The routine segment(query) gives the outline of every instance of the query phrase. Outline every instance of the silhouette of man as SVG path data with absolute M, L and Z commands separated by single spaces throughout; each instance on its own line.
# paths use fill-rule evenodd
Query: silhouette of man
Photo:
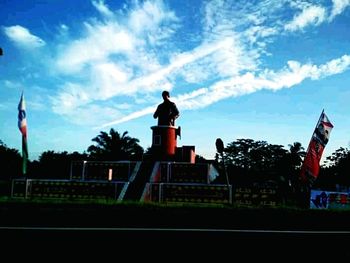
M 179 116 L 179 112 L 174 102 L 170 101 L 169 99 L 170 95 L 168 91 L 163 91 L 162 94 L 163 99 L 163 103 L 159 104 L 153 116 L 154 118 L 158 118 L 158 125 L 164 125 L 173 126 L 175 125 L 175 121 Z

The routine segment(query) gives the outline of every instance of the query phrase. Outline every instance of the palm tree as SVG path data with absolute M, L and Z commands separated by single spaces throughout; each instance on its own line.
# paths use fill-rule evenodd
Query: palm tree
M 135 138 L 128 136 L 128 132 L 126 131 L 121 135 L 116 131 L 112 127 L 109 134 L 105 132 L 101 131 L 99 135 L 91 140 L 98 144 L 89 146 L 87 150 L 90 154 L 90 158 L 97 160 L 141 160 L 144 151 L 142 147 L 138 144 L 139 140 Z
M 303 157 L 305 157 L 306 153 L 304 149 L 304 148 L 300 142 L 295 142 L 292 144 L 287 145 L 289 146 L 290 164 L 294 170 L 298 169 L 301 165 L 303 160 Z
M 287 174 L 286 174 L 289 178 L 288 182 L 290 187 L 291 187 L 292 192 L 298 191 L 300 190 L 299 171 L 301 166 L 303 162 L 303 157 L 305 157 L 306 153 L 304 150 L 304 148 L 300 142 L 294 142 L 293 144 L 289 144 L 289 151 L 287 157 Z

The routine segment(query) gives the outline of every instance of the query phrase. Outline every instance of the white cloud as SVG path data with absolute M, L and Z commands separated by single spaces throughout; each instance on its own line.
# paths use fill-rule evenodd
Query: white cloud
M 122 117 L 123 116 L 118 109 L 110 107 L 102 106 L 100 106 L 95 104 L 93 105 L 86 105 L 76 108 L 74 111 L 61 115 L 71 122 L 78 125 L 85 125 L 92 126 L 96 125 L 96 123 L 106 122 L 110 120 L 111 116 L 115 117 L 118 116 Z
M 283 0 L 279 1 L 271 0 L 249 1 L 240 1 L 218 0 L 207 1 L 207 2 L 204 8 L 204 14 L 203 19 L 204 31 L 209 34 L 212 33 L 218 34 L 228 33 L 232 31 L 244 31 L 252 27 L 259 26 L 273 28 L 280 23 L 281 15 L 280 11 L 284 9 L 289 0 Z
M 113 17 L 113 12 L 111 11 L 110 10 L 108 6 L 104 3 L 104 0 L 95 1 L 93 0 L 92 3 L 95 8 L 103 15 L 107 17 Z
M 252 70 L 256 69 L 257 63 L 254 55 L 245 49 L 244 45 L 240 41 L 236 33 L 232 31 L 232 36 L 217 40 L 209 44 L 205 43 L 201 45 L 191 52 L 186 53 L 188 56 L 192 56 L 192 59 L 183 64 L 179 63 L 178 67 L 179 69 L 178 73 L 183 76 L 188 83 L 198 83 L 213 78 L 213 76 L 217 77 L 228 77 L 237 75 L 241 70 Z M 185 55 L 184 53 L 179 56 Z
M 166 88 L 172 90 L 172 85 L 167 78 L 168 73 L 173 71 L 176 67 L 162 66 L 159 61 L 159 50 L 153 47 L 157 46 L 174 33 L 178 20 L 174 12 L 168 10 L 162 1 L 146 1 L 141 4 L 136 2 L 129 12 L 124 12 L 123 18 L 114 16 L 100 23 L 97 19 L 84 23 L 85 35 L 60 46 L 56 61 L 56 69 L 62 74 L 75 77 L 79 73 L 79 80 L 66 83 L 56 97 L 54 105 L 61 105 L 69 110 L 84 103 L 99 100 L 106 100 L 116 96 L 128 95 L 132 96 L 136 93 L 145 94 Z M 83 79 L 84 92 L 89 99 L 81 101 L 77 96 L 77 92 L 70 87 L 74 85 L 80 86 Z M 106 6 L 103 1 L 98 2 L 94 1 L 94 6 L 102 12 Z
M 44 46 L 46 44 L 45 41 L 38 37 L 30 33 L 30 31 L 26 28 L 19 25 L 14 25 L 16 26 L 4 27 L 4 31 L 7 36 L 8 37 L 15 43 L 19 46 L 21 47 L 28 48 L 36 48 Z
M 156 106 L 152 106 L 141 110 L 128 115 L 122 117 L 117 119 L 114 121 L 109 122 L 97 127 L 94 128 L 96 129 L 100 129 L 114 125 L 132 120 L 146 115 L 150 114 L 154 112 L 156 108 Z
M 349 67 L 350 63 L 350 57 L 349 55 L 345 55 L 338 59 L 335 59 L 331 61 L 324 65 L 320 66 L 319 70 L 321 76 L 328 76 L 330 75 L 342 73 L 344 71 Z
M 340 14 L 349 6 L 350 6 L 350 0 L 332 0 L 333 4 L 333 5 L 329 19 L 330 21 L 334 19 L 335 17 L 336 16 Z
M 302 10 L 300 14 L 294 16 L 294 19 L 285 25 L 285 30 L 292 31 L 301 30 L 305 27 L 311 25 L 319 25 L 326 21 L 331 22 L 337 16 L 344 12 L 345 9 L 350 6 L 350 0 L 332 0 L 332 4 L 331 8 L 326 7 L 318 5 L 313 5 L 308 2 L 304 1 L 292 1 L 289 3 L 291 7 Z
M 64 46 L 58 56 L 57 61 L 58 69 L 67 74 L 76 73 L 80 71 L 85 67 L 97 61 L 103 61 L 114 55 L 120 55 L 120 59 L 124 61 L 129 61 L 135 68 L 139 65 L 145 68 L 153 67 L 159 63 L 153 54 L 157 51 L 152 51 L 150 46 L 162 44 L 164 40 L 173 34 L 177 26 L 178 19 L 172 11 L 168 11 L 162 1 L 146 1 L 141 5 L 137 3 L 129 12 L 125 14 L 125 18 L 117 17 L 112 17 L 108 20 L 103 22 L 93 21 L 89 22 L 85 22 L 85 35 Z M 100 10 L 109 10 L 103 1 L 93 1 L 94 6 Z
M 320 66 L 289 61 L 287 67 L 277 71 L 262 69 L 264 55 L 268 54 L 268 45 L 274 38 L 287 35 L 281 33 L 285 30 L 292 32 L 305 29 L 308 25 L 319 25 L 326 20 L 326 9 L 321 6 L 315 6 L 303 1 L 292 2 L 265 0 L 254 4 L 237 1 L 214 0 L 205 3 L 201 30 L 194 41 L 177 49 L 172 48 L 172 44 L 182 37 L 174 34 L 182 21 L 161 1 L 134 2 L 131 9 L 115 11 L 123 16 L 113 16 L 104 1 L 92 1 L 95 8 L 109 18 L 101 21 L 95 18 L 85 22 L 85 33 L 78 38 L 61 45 L 62 50 L 57 57 L 57 68 L 67 77 L 71 77 L 61 88 L 56 97 L 52 99 L 53 111 L 75 121 L 77 111 L 97 105 L 104 101 L 108 106 L 112 100 L 123 106 L 115 108 L 121 111 L 114 122 L 107 118 L 104 127 L 134 119 L 152 113 L 156 107 L 154 99 L 148 100 L 155 93 L 165 89 L 177 89 L 178 81 L 183 81 L 189 88 L 194 83 L 205 88 L 190 91 L 174 98 L 183 109 L 194 109 L 204 107 L 226 98 L 243 95 L 263 89 L 276 90 L 297 85 L 306 78 L 317 79 L 323 76 L 335 74 L 344 71 L 348 66 L 348 55 Z M 302 11 L 287 23 L 282 15 L 288 6 Z M 138 110 L 140 101 L 147 108 Z
M 9 80 L 4 80 L 3 82 L 5 87 L 9 88 L 10 89 L 21 89 L 19 88 L 23 87 L 21 83 Z
M 284 88 L 289 88 L 298 84 L 307 78 L 315 80 L 327 76 L 341 73 L 348 69 L 350 65 L 350 55 L 345 55 L 340 58 L 332 60 L 322 65 L 318 66 L 310 64 L 301 65 L 299 62 L 293 61 L 288 61 L 288 67 L 276 72 L 271 70 L 267 70 L 256 76 L 250 72 L 243 75 L 216 82 L 215 84 L 208 88 L 203 88 L 191 92 L 187 94 L 183 94 L 174 99 L 176 102 L 180 110 L 190 110 L 202 108 L 227 98 L 239 96 L 255 92 L 262 89 L 274 90 L 275 91 Z M 101 127 L 105 127 L 134 119 L 151 113 L 155 110 L 155 106 L 154 106 L 138 111 L 111 122 L 105 124 Z
M 68 82 L 62 87 L 60 92 L 57 97 L 53 97 L 51 98 L 52 106 L 53 111 L 58 114 L 67 114 L 74 113 L 75 109 L 83 105 L 88 103 L 92 100 L 89 94 L 85 91 L 83 86 L 81 85 Z
M 237 66 L 244 70 L 257 70 L 260 64 L 260 58 L 262 54 L 266 54 L 266 43 L 270 41 L 270 37 L 276 36 L 280 31 L 281 24 L 280 10 L 285 6 L 284 1 L 273 1 L 267 0 L 255 2 L 215 0 L 213 1 L 208 1 L 204 9 L 203 29 L 205 41 L 210 41 L 234 37 L 234 45 L 222 51 L 222 55 L 218 56 L 216 63 L 220 66 L 219 74 L 223 76 L 227 76 L 232 73 L 235 74 Z M 238 64 L 236 60 L 231 58 L 236 58 L 237 52 L 245 55 L 239 57 Z M 234 72 L 229 72 L 230 68 Z M 218 72 L 212 72 L 214 75 Z
M 181 74 L 180 70 L 185 66 L 212 55 L 211 63 L 217 68 L 215 72 L 220 72 L 221 75 L 225 74 L 228 75 L 235 73 L 236 74 L 242 69 L 247 67 L 244 63 L 244 54 L 234 47 L 235 43 L 232 38 L 228 38 L 212 43 L 204 43 L 190 52 L 185 52 L 177 55 L 172 58 L 170 64 L 161 68 L 146 75 L 131 79 L 132 73 L 113 63 L 97 63 L 91 66 L 91 80 L 89 85 L 85 88 L 83 92 L 89 99 L 83 100 L 78 96 L 83 89 L 76 84 L 68 83 L 56 99 L 58 105 L 69 110 L 84 103 L 90 103 L 91 100 L 105 100 L 115 96 L 126 95 L 132 96 L 135 93 L 143 93 L 154 92 L 166 89 L 171 90 L 173 85 L 167 78 L 172 74 Z
M 92 73 L 91 79 L 92 87 L 95 87 L 96 91 L 95 92 L 95 99 L 106 99 L 110 98 L 114 96 L 123 94 L 126 90 L 125 85 L 128 80 L 130 76 L 130 73 L 113 63 L 108 62 L 106 63 L 102 63 L 94 65 L 92 69 L 93 75 Z
M 235 96 L 238 96 L 251 93 L 263 89 L 273 90 L 275 91 L 284 88 L 289 88 L 298 84 L 307 78 L 315 80 L 328 76 L 341 73 L 348 69 L 350 65 L 350 55 L 345 55 L 340 58 L 332 60 L 322 65 L 318 66 L 310 64 L 301 65 L 299 62 L 293 61 L 288 61 L 288 67 L 276 72 L 271 70 L 266 70 L 258 75 L 256 76 L 251 73 L 247 73 L 241 76 L 220 81 L 216 83 L 208 89 L 201 89 L 197 96 L 183 99 L 178 101 L 179 106 L 183 109 L 189 109 L 202 108 L 220 100 Z
M 84 93 L 88 99 L 82 101 L 72 87 L 73 83 L 67 83 L 55 100 L 54 107 L 58 105 L 70 111 L 76 107 L 98 100 L 107 100 L 114 97 L 123 96 L 134 96 L 134 94 L 149 94 L 166 89 L 172 90 L 178 76 L 182 76 L 186 82 L 191 83 L 208 80 L 212 78 L 224 78 L 238 76 L 241 71 L 255 70 L 259 64 L 259 54 L 254 50 L 245 48 L 242 35 L 234 31 L 235 24 L 231 19 L 231 11 L 227 1 L 216 1 L 207 3 L 204 25 L 204 36 L 201 43 L 189 51 L 177 52 L 165 50 L 169 63 L 161 65 L 160 60 L 162 53 L 153 49 L 165 39 L 170 37 L 178 26 L 179 21 L 174 12 L 168 10 L 162 1 L 147 1 L 142 4 L 137 3 L 122 22 L 115 17 L 105 22 L 96 22 L 85 23 L 87 33 L 85 37 L 73 41 L 58 58 L 58 67 L 67 74 L 74 74 L 78 72 L 85 77 Z M 275 34 L 274 28 L 260 26 L 256 33 L 256 37 L 260 39 Z M 264 19 L 255 12 L 249 19 L 255 23 L 261 23 Z M 118 48 L 119 43 L 127 43 L 126 48 Z M 258 7 L 266 12 L 271 9 Z M 118 35 L 126 37 L 118 39 Z M 79 86 L 76 90 L 83 90 Z M 165 28 L 167 33 L 162 33 Z M 116 55 L 116 59 L 111 58 Z
M 164 35 L 162 35 L 162 30 L 159 30 L 162 23 L 166 23 L 177 22 L 178 20 L 174 12 L 167 10 L 162 1 L 146 1 L 140 6 L 131 11 L 129 17 L 128 22 L 128 26 L 131 30 L 137 34 L 151 34 L 153 38 L 157 39 L 160 38 L 165 38 L 168 32 Z M 158 33 L 162 36 L 157 36 Z
M 133 50 L 135 43 L 133 36 L 121 28 L 116 22 L 111 22 L 113 23 L 91 25 L 87 23 L 85 24 L 87 32 L 86 38 L 73 41 L 64 51 L 59 54 L 57 62 L 58 69 L 59 69 L 68 74 L 79 72 L 83 67 L 97 61 L 105 60 L 109 55 L 116 54 Z
M 132 105 L 127 103 L 120 103 L 114 106 L 116 107 L 116 108 L 120 110 L 128 110 L 132 108 Z
M 292 21 L 285 25 L 285 30 L 290 31 L 295 31 L 304 29 L 306 26 L 313 25 L 318 25 L 322 23 L 325 19 L 326 15 L 326 11 L 324 7 L 311 5 L 304 8 L 301 13 L 295 16 L 294 17 Z
M 65 37 L 68 33 L 70 28 L 65 24 L 60 24 L 58 27 L 59 36 L 60 38 Z
M 63 24 L 60 25 L 61 30 L 62 30 L 66 31 L 70 29 L 69 28 L 67 25 Z
M 263 39 L 267 37 L 276 35 L 278 32 L 277 28 L 262 26 L 252 26 L 244 32 L 244 34 L 247 38 L 248 42 L 250 42 L 250 44 L 254 44 L 255 43 L 259 40 Z

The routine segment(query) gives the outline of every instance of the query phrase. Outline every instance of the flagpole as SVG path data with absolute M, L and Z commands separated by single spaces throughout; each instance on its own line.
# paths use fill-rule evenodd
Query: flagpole
M 27 168 L 28 155 L 27 144 L 27 140 L 25 136 L 23 134 L 22 136 L 22 173 L 24 178 L 26 178 Z
M 28 155 L 27 136 L 27 132 L 26 113 L 24 95 L 23 89 L 22 91 L 21 98 L 18 107 L 18 127 L 21 133 L 22 137 L 22 174 L 23 178 L 26 178 L 27 170 Z

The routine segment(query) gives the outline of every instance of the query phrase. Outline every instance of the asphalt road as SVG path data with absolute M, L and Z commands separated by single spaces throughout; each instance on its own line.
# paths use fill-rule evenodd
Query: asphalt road
M 62 246 L 69 248 L 81 245 L 85 247 L 104 246 L 109 247 L 128 248 L 132 245 L 136 247 L 148 247 L 152 250 L 162 247 L 169 249 L 180 247 L 184 250 L 192 248 L 195 244 L 203 247 L 228 246 L 237 253 L 251 247 L 260 248 L 266 246 L 270 249 L 281 244 L 285 247 L 287 243 L 300 249 L 315 246 L 317 250 L 329 251 L 329 246 L 334 245 L 340 247 L 350 242 L 350 212 L 339 212 L 284 209 L 238 209 L 206 207 L 167 207 L 127 205 L 107 206 L 103 205 L 14 203 L 0 204 L 0 235 L 3 240 L 8 240 L 10 244 L 32 244 L 35 239 L 39 240 L 39 245 Z M 342 253 L 347 253 L 350 249 L 345 249 Z

